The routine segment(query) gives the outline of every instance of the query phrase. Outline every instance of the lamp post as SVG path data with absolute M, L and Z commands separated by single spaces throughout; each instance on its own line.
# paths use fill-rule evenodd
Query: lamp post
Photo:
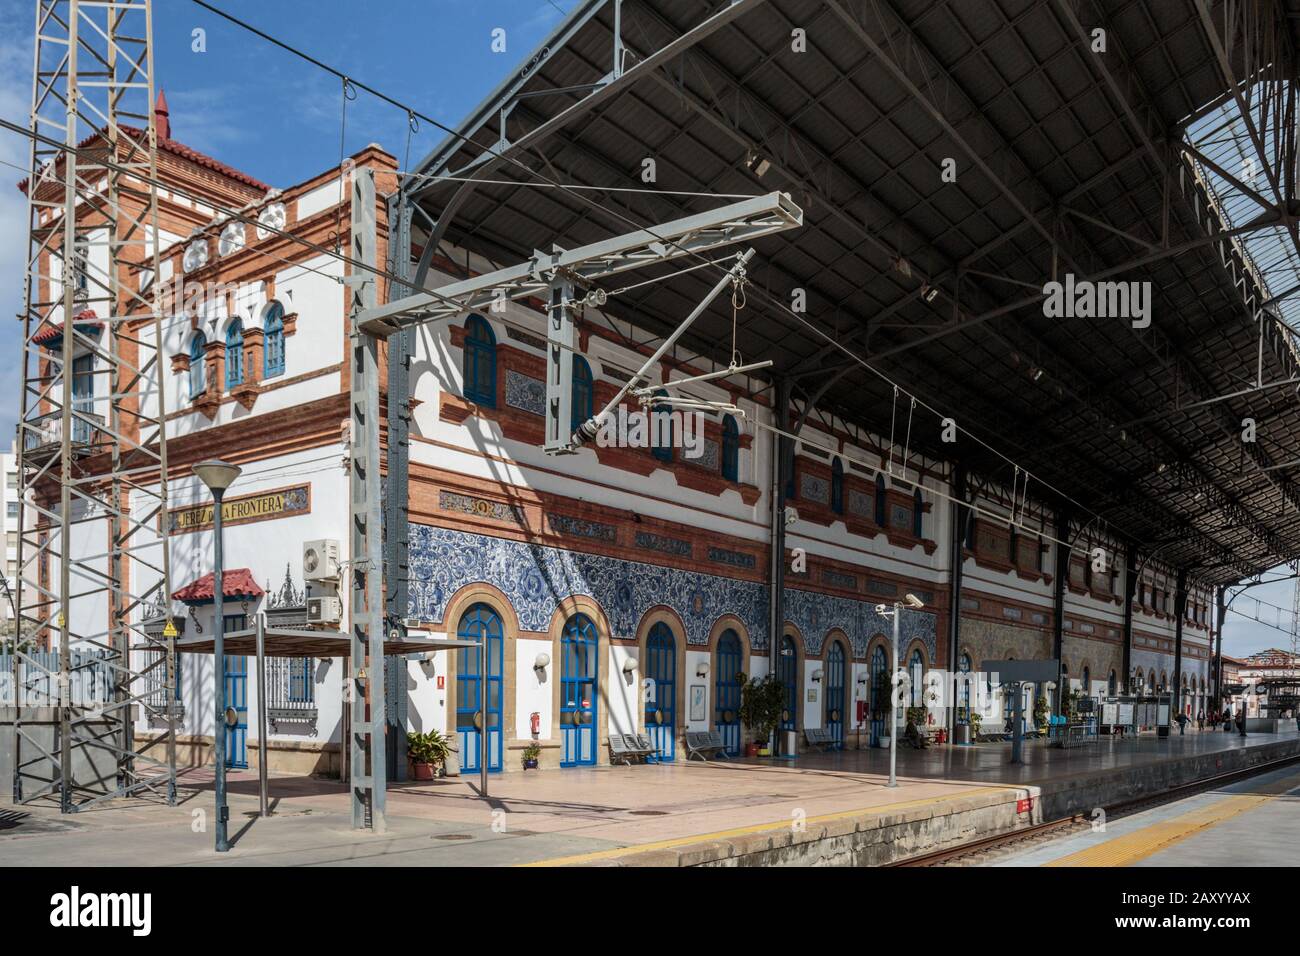
M 214 605 L 214 693 L 216 722 L 214 727 L 215 797 L 216 810 L 215 833 L 215 852 L 229 851 L 228 832 L 228 811 L 225 788 L 225 735 L 227 703 L 224 676 L 223 556 L 222 503 L 225 492 L 241 473 L 239 467 L 217 459 L 201 461 L 193 466 L 193 471 L 211 492 L 214 500 L 214 562 L 213 583 Z
M 876 611 L 883 616 L 892 618 L 892 661 L 896 678 L 891 682 L 891 698 L 889 712 L 890 718 L 890 769 L 888 787 L 897 788 L 896 769 L 897 745 L 897 716 L 896 709 L 897 703 L 894 699 L 899 681 L 896 677 L 900 671 L 899 662 L 899 647 L 901 610 L 906 607 L 916 610 L 923 608 L 925 604 L 913 594 L 907 593 L 903 601 L 896 601 L 893 605 L 893 611 L 887 610 L 887 605 L 877 605 Z

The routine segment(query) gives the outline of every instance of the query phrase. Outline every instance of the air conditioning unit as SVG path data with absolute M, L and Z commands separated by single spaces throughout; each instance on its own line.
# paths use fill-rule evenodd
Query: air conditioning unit
M 321 539 L 305 542 L 303 546 L 303 572 L 305 581 L 324 581 L 339 580 L 339 542 L 335 539 Z
M 312 624 L 337 624 L 341 622 L 342 612 L 342 601 L 335 596 L 322 596 L 307 598 L 307 623 Z

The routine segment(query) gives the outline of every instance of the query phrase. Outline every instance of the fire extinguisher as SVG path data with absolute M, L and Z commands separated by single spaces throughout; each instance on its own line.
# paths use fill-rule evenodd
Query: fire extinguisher
M 531 733 L 535 736 L 539 734 L 540 730 L 540 714 L 537 712 L 532 712 L 530 716 L 530 727 Z

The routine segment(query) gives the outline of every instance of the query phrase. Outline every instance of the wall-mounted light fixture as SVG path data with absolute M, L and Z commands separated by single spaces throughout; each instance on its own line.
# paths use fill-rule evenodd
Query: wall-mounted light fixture
M 821 682 L 825 673 L 822 668 L 818 668 L 812 672 L 811 678 L 813 682 Z
M 545 652 L 539 652 L 535 658 L 533 668 L 540 674 L 544 674 L 545 670 L 551 663 L 551 657 Z
M 709 663 L 706 661 L 702 661 L 697 665 L 696 672 L 696 676 L 700 678 L 706 678 L 709 672 Z

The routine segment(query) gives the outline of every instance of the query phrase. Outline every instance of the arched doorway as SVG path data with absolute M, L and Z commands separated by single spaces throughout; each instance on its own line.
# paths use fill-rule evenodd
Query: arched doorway
M 779 728 L 781 732 L 796 731 L 798 724 L 799 686 L 798 676 L 799 664 L 798 655 L 794 639 L 789 633 L 782 637 L 778 659 L 777 673 L 778 678 L 785 689 L 785 706 Z
M 584 614 L 574 614 L 566 623 L 561 638 L 561 704 L 560 715 L 561 747 L 560 767 L 589 766 L 597 763 L 598 661 L 598 635 L 594 622 Z
M 722 737 L 726 753 L 734 757 L 740 753 L 741 734 L 739 712 L 741 697 L 741 689 L 738 679 L 744 665 L 740 638 L 734 629 L 728 628 L 719 636 L 715 652 L 714 673 L 715 679 L 714 696 L 715 712 L 714 725 Z
M 483 675 L 481 671 L 481 652 L 479 648 L 467 648 L 457 651 L 457 668 L 456 729 L 459 740 L 461 771 L 468 773 L 479 772 L 482 765 L 483 715 L 480 711 L 481 702 L 485 704 L 487 739 L 487 764 L 489 772 L 499 772 L 502 768 L 502 685 L 504 644 L 502 618 L 490 605 L 480 602 L 472 605 L 461 618 L 457 636 L 463 639 L 486 643 L 487 665 L 486 698 L 480 696 L 483 692 Z
M 972 661 L 969 653 L 963 653 L 959 660 L 958 695 L 958 709 L 956 717 L 958 723 L 969 723 L 970 719 L 971 693 L 971 679 Z
M 671 628 L 662 620 L 652 626 L 647 638 L 644 677 L 648 682 L 645 691 L 645 723 L 652 745 L 656 748 L 659 761 L 671 761 L 675 759 L 676 675 L 677 642 Z
M 871 724 L 870 728 L 871 746 L 879 746 L 880 737 L 884 734 L 886 727 L 884 708 L 889 704 L 890 686 L 888 662 L 886 651 L 882 645 L 877 645 L 872 654 L 870 662 L 870 702 Z
M 826 656 L 825 677 L 825 727 L 834 739 L 838 750 L 842 749 L 844 741 L 844 722 L 846 657 L 843 644 L 838 640 L 832 640 Z

